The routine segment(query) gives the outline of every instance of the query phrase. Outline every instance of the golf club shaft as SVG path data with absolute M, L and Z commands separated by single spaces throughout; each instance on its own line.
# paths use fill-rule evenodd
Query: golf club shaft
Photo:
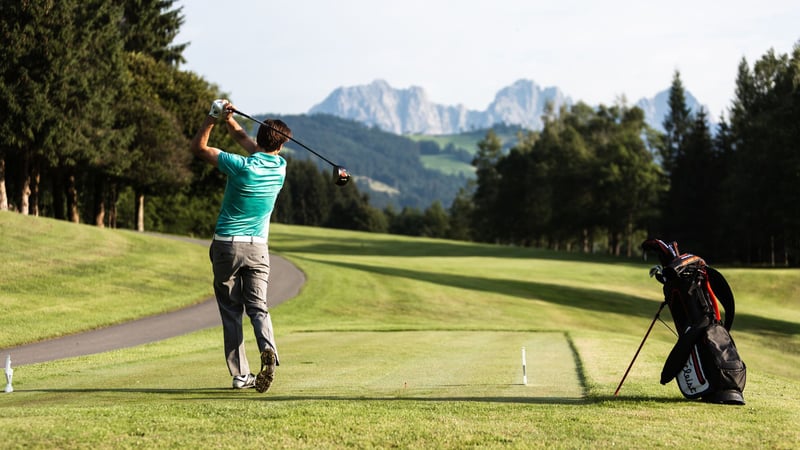
M 338 167 L 338 166 L 323 156 L 301 142 L 285 133 L 277 129 L 234 108 L 232 108 L 231 111 L 241 116 L 258 123 L 271 129 L 284 136 L 302 147 L 334 167 Z
M 638 355 L 650 333 L 662 310 L 666 304 L 666 302 L 662 302 L 645 335 L 632 360 L 624 374 L 614 394 L 615 398 L 617 396 L 622 386 Z

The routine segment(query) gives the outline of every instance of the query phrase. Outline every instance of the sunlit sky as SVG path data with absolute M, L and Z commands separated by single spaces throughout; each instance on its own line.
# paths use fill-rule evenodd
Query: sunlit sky
M 659 1 L 589 0 L 455 0 L 290 0 L 278 2 L 269 0 L 178 0 L 185 20 L 175 43 L 189 42 L 182 69 L 194 71 L 227 92 L 238 109 L 252 113 L 301 114 L 324 100 L 336 87 L 365 85 L 381 78 L 397 89 L 421 86 L 432 102 L 484 111 L 499 90 L 520 79 L 530 79 L 543 87 L 556 86 L 575 101 L 610 104 L 623 95 L 630 104 L 668 88 L 677 69 L 685 86 L 716 118 L 730 107 L 738 66 L 743 57 L 751 65 L 771 49 L 786 55 L 800 39 L 800 0 Z

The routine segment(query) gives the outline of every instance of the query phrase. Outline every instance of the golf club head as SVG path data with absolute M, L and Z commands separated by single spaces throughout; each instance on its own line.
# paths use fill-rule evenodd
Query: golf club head
M 332 175 L 334 183 L 338 186 L 343 186 L 347 184 L 350 180 L 350 176 L 346 169 L 341 166 L 336 165 L 333 167 L 333 171 Z

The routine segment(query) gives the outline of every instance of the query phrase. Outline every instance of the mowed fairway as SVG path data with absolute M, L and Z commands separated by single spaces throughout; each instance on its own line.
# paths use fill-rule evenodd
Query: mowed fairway
M 468 400 L 487 398 L 499 401 L 525 401 L 535 398 L 579 401 L 584 393 L 577 375 L 574 356 L 564 335 L 560 333 L 485 332 L 477 331 L 400 331 L 396 332 L 329 332 L 292 334 L 282 344 L 288 349 L 306 349 L 301 355 L 289 350 L 284 356 L 287 366 L 280 376 L 293 381 L 273 390 L 274 395 L 300 396 L 330 395 L 332 391 L 343 397 L 402 398 Z M 531 362 L 540 367 L 535 377 L 528 377 L 528 386 L 523 384 L 520 345 L 525 345 Z M 348 351 L 330 351 L 331 343 Z
M 232 390 L 221 350 L 221 330 L 219 326 L 151 344 L 100 354 L 14 368 L 14 393 L 0 395 L 0 440 L 3 448 L 222 448 L 258 447 L 287 448 L 496 448 L 647 448 L 797 448 L 800 435 L 800 270 L 720 268 L 737 296 L 737 317 L 732 334 L 748 367 L 747 405 L 740 407 L 709 405 L 683 399 L 674 384 L 658 384 L 660 369 L 676 338 L 661 323 L 656 325 L 617 399 L 612 395 L 660 303 L 660 285 L 646 275 L 650 265 L 640 261 L 445 241 L 278 225 L 272 227 L 271 248 L 302 268 L 309 280 L 298 297 L 272 309 L 281 359 L 274 385 L 267 394 Z M 0 305 L 5 313 L 26 324 L 44 339 L 48 323 L 71 323 L 73 333 L 96 319 L 96 310 L 136 309 L 152 313 L 164 310 L 159 304 L 192 304 L 212 294 L 205 249 L 181 243 L 160 251 L 161 238 L 0 213 L 0 240 L 28 243 L 3 256 L 15 272 L 0 275 Z M 125 269 L 126 254 L 132 264 L 125 273 L 125 301 L 115 306 L 121 284 L 103 271 L 85 269 L 88 261 L 101 267 L 104 260 Z M 52 232 L 65 236 L 75 235 L 75 249 L 60 239 L 58 255 L 85 252 L 78 273 L 73 262 L 40 249 L 53 243 Z M 168 264 L 172 258 L 193 269 L 173 275 L 149 270 L 148 255 Z M 57 286 L 70 281 L 65 272 L 94 285 L 94 297 Z M 25 267 L 46 263 L 51 268 L 26 282 Z M 257 371 L 257 356 L 251 330 L 245 330 L 252 366 Z M 521 348 L 526 347 L 528 384 L 522 384 Z M 0 348 L 16 344 L 19 338 L 3 332 Z M 29 308 L 27 282 L 35 292 L 36 308 Z M 132 286 L 143 286 L 141 299 L 127 295 Z M 48 300 L 62 313 L 48 314 Z M 54 284 L 46 294 L 34 286 Z M 113 242 L 115 251 L 104 250 L 103 242 Z M 163 297 L 151 293 L 155 282 Z

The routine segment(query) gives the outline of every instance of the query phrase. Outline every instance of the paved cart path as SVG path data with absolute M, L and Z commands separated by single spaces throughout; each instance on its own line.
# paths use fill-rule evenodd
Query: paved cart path
M 17 366 L 97 353 L 149 343 L 220 325 L 221 321 L 215 298 L 211 297 L 198 304 L 168 313 L 147 317 L 124 323 L 95 330 L 0 350 L 0 361 L 5 361 L 6 355 L 11 355 L 12 365 Z M 283 258 L 271 253 L 270 258 L 271 266 L 269 288 L 269 306 L 273 307 L 297 295 L 305 282 L 305 275 L 295 266 Z M 166 235 L 152 234 L 166 238 L 182 240 L 208 246 L 210 241 Z

